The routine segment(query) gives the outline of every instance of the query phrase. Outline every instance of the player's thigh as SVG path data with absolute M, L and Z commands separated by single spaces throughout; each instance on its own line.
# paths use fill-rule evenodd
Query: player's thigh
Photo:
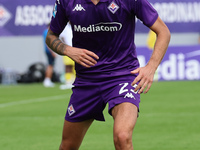
M 68 145 L 69 147 L 69 145 L 73 146 L 74 145 L 79 147 L 88 129 L 92 123 L 93 121 L 93 119 L 89 120 L 88 120 L 80 122 L 70 122 L 65 120 L 63 129 L 62 144 L 64 145 Z
M 112 110 L 112 115 L 114 119 L 114 135 L 115 133 L 124 132 L 130 132 L 131 136 L 132 134 L 132 132 L 136 123 L 138 114 L 138 110 L 137 106 L 133 104 L 128 102 L 125 102 L 115 106 Z

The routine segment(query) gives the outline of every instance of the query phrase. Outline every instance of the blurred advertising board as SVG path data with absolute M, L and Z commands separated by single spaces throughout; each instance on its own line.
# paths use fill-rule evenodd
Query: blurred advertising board
M 0 0 L 0 36 L 5 36 L 32 35 L 41 35 L 46 26 L 50 21 L 51 15 L 52 17 L 53 6 L 55 2 L 55 0 Z
M 161 81 L 166 80 L 166 81 L 181 80 L 200 80 L 200 45 L 196 45 L 194 46 L 170 46 L 167 51 L 165 56 L 162 61 L 157 70 L 157 79 Z M 138 47 L 137 50 L 138 57 L 140 64 L 142 68 L 148 61 L 151 55 L 152 51 L 145 47 Z
M 182 32 L 200 32 L 200 1 L 198 0 L 149 0 L 149 1 L 158 12 L 160 17 L 166 24 L 169 28 L 171 32 L 179 33 Z M 138 21 L 137 24 L 136 32 L 148 32 L 148 29 L 142 25 L 140 21 Z
M 40 35 L 50 21 L 52 14 L 54 4 L 56 0 L 0 0 L 0 36 L 19 36 Z M 158 12 L 160 16 L 167 25 L 171 32 L 200 32 L 200 0 L 148 0 Z M 137 22 L 136 29 L 136 33 L 148 33 L 148 28 L 143 25 L 140 21 L 136 20 Z

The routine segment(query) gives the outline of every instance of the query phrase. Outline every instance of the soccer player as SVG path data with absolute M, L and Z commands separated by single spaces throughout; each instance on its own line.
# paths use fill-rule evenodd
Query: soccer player
M 72 89 L 72 93 L 66 114 L 64 123 L 62 141 L 60 146 L 60 150 L 78 150 L 86 132 L 94 120 L 104 121 L 103 111 L 107 103 L 109 104 L 109 114 L 114 118 L 113 136 L 116 150 L 133 150 L 132 137 L 133 130 L 138 116 L 140 97 L 140 93 L 147 93 L 152 85 L 154 74 L 166 51 L 170 40 L 170 33 L 167 27 L 158 15 L 156 11 L 147 0 L 62 0 L 56 0 L 50 27 L 46 40 L 49 47 L 59 54 L 68 56 L 75 61 L 76 78 Z M 157 38 L 151 58 L 145 67 L 140 68 L 136 53 L 134 41 L 135 23 L 135 16 L 139 19 L 148 27 L 156 33 Z M 61 42 L 59 36 L 69 20 L 71 24 L 73 32 L 73 45 L 72 47 Z

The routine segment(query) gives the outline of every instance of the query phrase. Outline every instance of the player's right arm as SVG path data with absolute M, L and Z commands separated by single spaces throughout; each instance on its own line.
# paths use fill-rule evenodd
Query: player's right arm
M 94 66 L 99 58 L 96 54 L 92 52 L 85 49 L 78 48 L 72 47 L 63 43 L 59 38 L 59 35 L 55 33 L 50 29 L 49 28 L 46 39 L 46 43 L 50 49 L 51 49 L 56 53 L 60 55 L 64 55 L 69 57 L 77 63 L 83 66 L 88 68 Z

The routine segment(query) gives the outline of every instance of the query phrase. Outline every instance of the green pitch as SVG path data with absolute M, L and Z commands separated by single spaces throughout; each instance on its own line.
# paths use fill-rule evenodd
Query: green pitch
M 200 81 L 183 81 L 181 82 L 157 82 L 153 84 L 151 89 L 148 94 L 141 95 L 140 112 L 133 136 L 133 141 L 135 150 L 200 150 Z M 0 85 L 0 148 L 3 150 L 58 150 L 61 138 L 63 123 L 68 101 L 70 97 L 71 90 L 60 91 L 58 83 L 55 88 L 45 88 L 40 84 L 20 84 L 13 86 L 6 86 Z M 113 119 L 108 115 L 106 107 L 104 114 L 105 114 L 106 122 L 94 122 L 88 132 L 81 146 L 80 150 L 114 150 L 112 132 Z

